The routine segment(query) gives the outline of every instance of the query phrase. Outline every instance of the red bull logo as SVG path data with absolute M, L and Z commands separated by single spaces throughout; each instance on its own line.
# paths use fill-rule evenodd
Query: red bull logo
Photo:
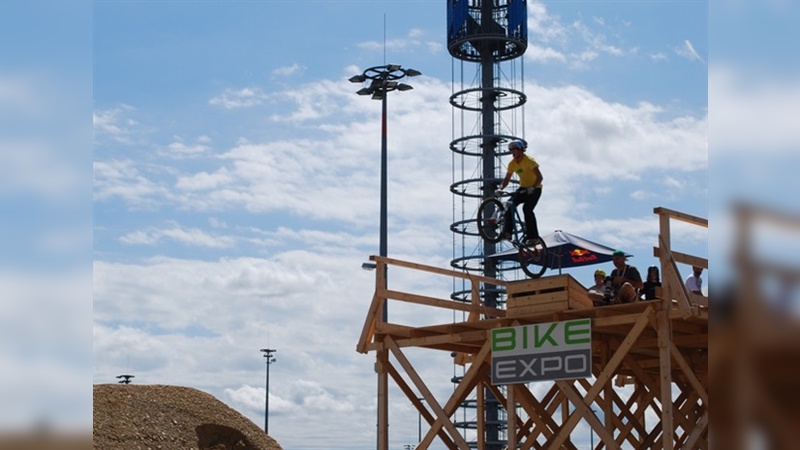
M 570 256 L 572 260 L 572 262 L 577 264 L 584 263 L 588 263 L 598 260 L 597 255 L 589 251 L 584 249 L 576 248 L 570 252 Z

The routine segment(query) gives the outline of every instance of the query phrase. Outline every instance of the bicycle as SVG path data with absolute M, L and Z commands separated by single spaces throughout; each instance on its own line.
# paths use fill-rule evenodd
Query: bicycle
M 494 197 L 487 198 L 481 202 L 478 210 L 477 223 L 479 235 L 488 242 L 497 243 L 503 240 L 508 240 L 513 247 L 517 249 L 520 267 L 526 275 L 532 278 L 539 278 L 547 268 L 545 262 L 547 247 L 541 237 L 537 238 L 533 245 L 524 244 L 527 240 L 524 224 L 517 209 L 513 204 L 512 194 L 505 191 L 497 190 Z M 503 235 L 507 220 L 512 220 L 510 235 Z M 507 201 L 503 202 L 498 197 L 507 197 Z M 512 214 L 506 214 L 509 210 Z

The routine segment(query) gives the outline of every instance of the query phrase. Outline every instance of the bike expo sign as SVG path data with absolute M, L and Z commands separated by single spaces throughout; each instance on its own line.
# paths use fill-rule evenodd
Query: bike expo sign
M 568 379 L 591 377 L 591 319 L 576 319 L 572 320 L 493 329 L 491 334 L 492 360 L 491 380 L 493 385 L 522 383 Z

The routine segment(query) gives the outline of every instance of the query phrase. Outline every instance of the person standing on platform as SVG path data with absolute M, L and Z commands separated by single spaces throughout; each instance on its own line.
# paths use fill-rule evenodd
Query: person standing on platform
M 702 292 L 702 280 L 701 276 L 703 269 L 703 267 L 693 266 L 693 273 L 687 277 L 685 281 L 685 285 L 687 292 L 699 295 L 703 295 Z

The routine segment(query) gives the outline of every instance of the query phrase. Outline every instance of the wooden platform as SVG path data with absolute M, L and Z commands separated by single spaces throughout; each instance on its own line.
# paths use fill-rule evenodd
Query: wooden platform
M 707 259 L 670 252 L 669 218 L 708 227 L 706 220 L 657 207 L 660 220 L 659 246 L 653 250 L 661 262 L 662 299 L 607 306 L 593 306 L 586 289 L 569 274 L 513 282 L 383 257 L 371 257 L 376 263 L 376 287 L 356 350 L 362 353 L 375 352 L 378 381 L 378 450 L 388 450 L 388 384 L 390 377 L 430 427 L 416 447 L 420 450 L 428 449 L 436 438 L 448 449 L 486 449 L 484 401 L 489 392 L 506 409 L 508 448 L 577 449 L 569 439 L 579 422 L 586 421 L 598 438 L 598 448 L 675 449 L 708 449 L 708 301 L 687 294 L 675 263 L 709 266 Z M 552 381 L 544 396 L 540 385 L 535 391 L 525 384 L 493 385 L 491 381 L 491 332 L 497 328 L 577 319 L 590 318 L 592 334 L 592 378 Z M 403 351 L 409 347 L 445 351 L 467 370 L 448 399 L 437 399 Z M 471 285 L 470 303 L 389 289 L 386 276 L 389 265 L 448 277 Z M 461 312 L 467 320 L 424 326 L 385 322 L 381 312 L 389 301 Z M 453 420 L 459 408 L 469 398 L 475 398 L 478 442 L 468 443 Z M 488 287 L 506 292 L 506 310 L 482 304 L 482 289 Z

